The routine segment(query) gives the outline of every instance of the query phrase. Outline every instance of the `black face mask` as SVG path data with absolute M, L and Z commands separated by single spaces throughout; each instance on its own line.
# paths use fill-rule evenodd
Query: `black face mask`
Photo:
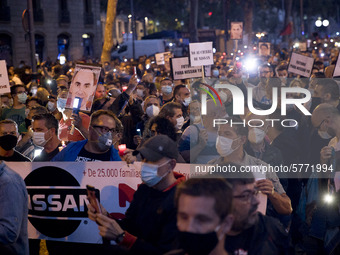
M 32 120 L 27 119 L 26 117 L 25 120 L 25 125 L 27 130 L 30 125 L 31 127 L 31 124 Z
M 5 135 L 0 137 L 0 145 L 4 150 L 8 151 L 14 148 L 17 144 L 17 142 L 18 138 L 16 136 L 12 135 Z
M 183 232 L 179 231 L 178 235 L 179 243 L 180 241 L 180 246 L 187 254 L 192 255 L 207 255 L 216 247 L 218 243 L 218 239 L 217 235 L 215 231 L 208 233 L 204 234 L 200 234 L 188 232 Z

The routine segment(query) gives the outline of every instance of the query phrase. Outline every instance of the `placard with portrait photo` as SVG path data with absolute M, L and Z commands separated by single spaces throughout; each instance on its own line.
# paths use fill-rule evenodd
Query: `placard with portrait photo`
M 231 22 L 230 35 L 230 39 L 233 40 L 242 40 L 243 36 L 243 22 Z
M 94 98 L 94 96 L 102 67 L 82 64 L 76 64 L 74 71 L 74 75 L 72 79 L 68 95 L 66 104 L 66 108 L 72 108 L 74 107 L 73 103 L 75 98 L 81 98 L 81 102 L 80 111 L 90 112 Z
M 270 54 L 270 52 L 271 44 L 267 42 L 259 42 L 259 56 L 269 56 Z

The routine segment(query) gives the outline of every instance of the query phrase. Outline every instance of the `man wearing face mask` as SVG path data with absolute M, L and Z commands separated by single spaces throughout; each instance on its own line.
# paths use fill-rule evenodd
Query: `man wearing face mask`
M 189 89 L 184 85 L 180 84 L 180 85 L 175 86 L 173 94 L 174 95 L 174 99 L 173 102 L 176 102 L 182 105 L 182 113 L 185 120 L 189 117 L 188 107 L 191 101 L 191 95 Z
M 88 207 L 88 214 L 90 219 L 94 221 L 99 225 L 100 233 L 104 238 L 114 241 L 120 246 L 128 249 L 131 254 L 162 254 L 177 247 L 174 241 L 177 237 L 176 220 L 176 210 L 174 204 L 174 198 L 177 185 L 185 180 L 184 176 L 173 171 L 176 165 L 176 159 L 178 155 L 177 147 L 176 143 L 167 136 L 163 135 L 158 135 L 149 139 L 138 151 L 143 156 L 143 162 L 141 166 L 141 176 L 143 183 L 139 186 L 127 211 L 123 220 L 117 222 L 111 215 L 107 214 L 106 210 L 102 207 L 103 214 L 98 214 L 90 204 Z
M 92 161 L 121 161 L 117 151 L 114 147 L 114 145 L 119 139 L 117 135 L 119 132 L 116 123 L 120 122 L 118 118 L 110 111 L 102 110 L 94 112 L 91 116 L 88 139 L 68 144 L 65 148 L 52 159 L 52 161 L 73 161 L 77 162 Z
M 168 77 L 164 77 L 160 82 L 161 91 L 162 95 L 160 97 L 161 102 L 161 106 L 167 103 L 172 101 L 173 99 L 173 84 L 172 80 Z
M 329 104 L 324 103 L 316 107 L 312 115 L 312 123 L 314 127 L 318 130 L 318 133 L 321 137 L 331 139 L 328 145 L 322 148 L 320 152 L 320 160 L 322 164 L 330 164 L 331 157 L 333 151 L 340 151 L 340 114 L 339 110 L 335 107 Z
M 225 176 L 227 180 L 232 186 L 232 193 L 233 197 L 232 208 L 234 220 L 231 230 L 227 234 L 225 241 L 225 249 L 230 254 L 250 254 L 273 255 L 279 255 L 288 254 L 289 244 L 287 234 L 280 223 L 276 219 L 269 217 L 257 212 L 259 201 L 257 198 L 257 194 L 259 190 L 252 174 L 253 173 L 245 172 L 238 176 L 227 174 Z M 240 170 L 239 166 L 236 166 L 236 169 Z
M 184 120 L 183 114 L 182 111 L 182 106 L 179 104 L 174 102 L 170 102 L 166 104 L 161 108 L 159 115 L 160 116 L 166 118 L 173 124 L 176 129 L 178 133 L 178 138 L 180 137 L 182 133 L 182 129 L 185 121 Z
M 2 120 L 7 119 L 11 119 L 16 122 L 19 127 L 24 121 L 26 116 L 25 113 L 26 105 L 25 105 L 27 98 L 27 92 L 24 86 L 22 85 L 15 85 L 10 88 L 11 90 L 11 95 L 13 99 L 13 103 L 12 107 L 9 107 L 2 110 L 2 114 L 1 118 Z
M 287 86 L 288 70 L 287 64 L 283 63 L 281 64 L 275 68 L 275 71 L 276 75 L 281 81 L 283 85 L 283 86 Z
M 49 114 L 38 115 L 34 116 L 32 121 L 33 137 L 33 143 L 37 146 L 44 147 L 40 154 L 33 159 L 34 162 L 41 161 L 49 161 L 55 156 L 59 153 L 59 148 L 61 145 L 60 141 L 58 138 L 58 122 L 53 115 L 48 113 Z
M 0 121 L 0 160 L 9 161 L 14 161 L 18 162 L 31 161 L 31 160 L 20 153 L 18 152 L 14 149 L 17 144 L 19 134 L 18 133 L 17 123 L 12 120 L 9 119 Z
M 144 102 L 143 109 L 143 110 L 145 114 L 142 117 L 142 121 L 138 122 L 136 126 L 136 129 L 140 129 L 141 133 L 142 134 L 143 134 L 145 125 L 148 121 L 149 119 L 158 115 L 160 111 L 160 102 L 159 98 L 153 95 L 147 97 Z
M 216 142 L 216 148 L 220 157 L 215 160 L 208 161 L 208 164 L 216 164 L 231 163 L 238 164 L 242 166 L 268 166 L 268 164 L 247 154 L 244 148 L 248 135 L 247 127 L 242 125 L 242 120 L 233 116 L 232 118 L 227 118 L 228 122 L 227 124 L 218 125 L 218 134 Z M 292 211 L 290 198 L 286 194 L 275 172 L 266 172 L 266 179 L 259 180 L 256 182 L 256 186 L 263 194 L 267 195 L 268 199 L 277 213 L 281 215 L 289 215 Z
M 179 185 L 176 192 L 175 202 L 177 209 L 177 227 L 179 231 L 178 236 L 179 245 L 181 249 L 167 253 L 174 255 L 224 255 L 228 254 L 224 247 L 226 235 L 230 230 L 233 222 L 232 209 L 232 192 L 230 184 L 223 179 L 211 178 L 201 179 L 193 178 Z
M 245 149 L 248 154 L 265 162 L 273 166 L 278 166 L 284 163 L 283 161 L 281 153 L 279 149 L 271 145 L 266 137 L 266 132 L 268 131 L 269 123 L 270 122 L 264 121 L 270 117 L 266 115 L 257 115 L 250 113 L 246 116 L 246 120 L 248 123 L 251 119 L 252 127 L 248 126 L 248 140 L 245 146 Z M 264 123 L 262 127 L 262 123 Z M 254 121 L 259 120 L 261 121 Z

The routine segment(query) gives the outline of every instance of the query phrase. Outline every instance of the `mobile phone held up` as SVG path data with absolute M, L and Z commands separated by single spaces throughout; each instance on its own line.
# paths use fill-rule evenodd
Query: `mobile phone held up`
M 96 191 L 95 187 L 90 185 L 86 185 L 87 193 L 87 197 L 91 206 L 95 209 L 96 213 L 98 213 L 102 214 L 102 213 L 101 209 L 100 204 L 96 195 Z
M 79 110 L 80 110 L 82 102 L 82 98 L 79 97 L 75 97 L 73 103 L 73 113 L 77 114 L 77 115 L 79 114 Z

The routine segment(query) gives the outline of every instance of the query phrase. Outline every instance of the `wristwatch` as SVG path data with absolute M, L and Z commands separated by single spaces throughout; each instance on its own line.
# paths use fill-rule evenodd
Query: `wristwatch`
M 125 234 L 125 230 L 124 232 L 120 234 L 116 237 L 115 241 L 118 245 L 120 243 L 124 240 Z

